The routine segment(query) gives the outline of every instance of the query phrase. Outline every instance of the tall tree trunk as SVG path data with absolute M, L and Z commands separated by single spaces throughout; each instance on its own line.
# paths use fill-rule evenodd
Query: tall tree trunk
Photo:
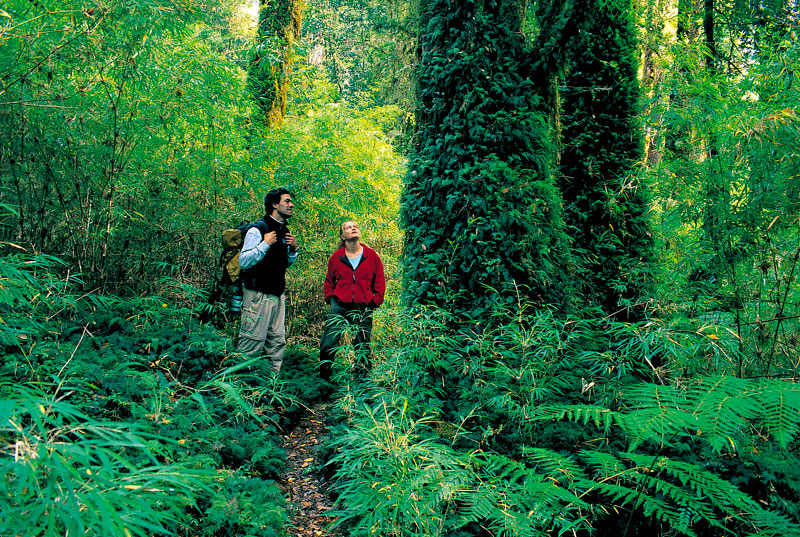
M 522 73 L 529 69 L 520 28 L 521 6 L 516 0 L 428 0 L 421 3 L 422 22 L 418 84 L 417 144 L 411 158 L 402 202 L 406 242 L 406 298 L 413 302 L 442 305 L 456 313 L 480 317 L 498 303 L 516 301 L 519 292 L 538 302 L 563 304 L 566 279 L 562 274 L 566 250 L 558 196 L 549 171 L 550 152 L 546 117 L 537 110 L 536 85 Z
M 559 91 L 560 81 L 569 53 L 570 48 L 586 25 L 591 0 L 549 0 L 535 3 L 535 16 L 539 30 L 528 50 L 529 58 L 523 67 L 525 75 L 537 85 L 537 93 L 542 99 L 541 110 L 548 115 L 551 130 L 551 139 L 556 145 L 560 143 L 560 98 Z M 560 148 L 556 149 L 553 160 L 556 164 L 560 157 Z
M 676 38 L 679 44 L 684 46 L 684 54 L 688 55 L 700 32 L 700 28 L 695 22 L 701 8 L 700 0 L 678 0 L 678 13 L 676 31 Z M 689 141 L 690 133 L 683 124 L 667 125 L 665 144 L 666 148 L 669 152 L 690 158 L 693 152 Z M 684 58 L 678 58 L 677 72 L 685 79 L 689 77 L 691 73 Z M 670 107 L 681 109 L 686 106 L 685 98 L 670 93 Z
M 270 127 L 282 124 L 286 110 L 289 72 L 291 68 L 291 48 L 299 36 L 304 8 L 304 0 L 261 0 L 255 50 L 250 62 L 248 74 L 248 87 L 257 106 L 255 122 Z
M 645 189 L 636 177 L 635 169 L 643 160 L 643 138 L 637 117 L 639 90 L 636 43 L 628 2 L 620 0 L 615 2 L 597 2 L 590 10 L 592 21 L 580 40 L 566 77 L 563 95 L 563 150 L 561 163 L 562 187 L 567 225 L 574 242 L 573 247 L 581 260 L 579 271 L 583 299 L 587 304 L 600 307 L 604 313 L 626 321 L 644 318 L 651 276 L 652 246 Z
M 662 108 L 663 100 L 659 95 L 662 89 L 665 71 L 658 61 L 661 50 L 664 31 L 666 24 L 666 14 L 667 8 L 665 0 L 652 1 L 640 0 L 637 10 L 642 10 L 645 30 L 640 37 L 642 53 L 642 68 L 641 87 L 646 101 L 650 102 L 651 109 L 645 111 L 643 115 L 648 115 L 655 108 Z M 663 124 L 663 113 L 659 112 L 656 118 L 645 133 L 645 161 L 648 167 L 654 167 L 660 163 L 662 156 L 664 136 L 662 129 L 658 127 Z
M 704 0 L 704 5 L 703 26 L 707 51 L 706 62 L 706 67 L 712 72 L 716 72 L 717 53 L 717 49 L 714 31 L 715 29 L 715 7 L 714 0 Z
M 729 195 L 726 175 L 720 170 L 715 169 L 718 162 L 717 138 L 714 132 L 706 132 L 707 156 L 710 166 L 708 179 L 706 183 L 706 197 L 705 212 L 703 226 L 709 243 L 716 253 L 717 265 L 724 256 L 723 251 L 726 247 L 724 238 L 727 219 L 723 216 L 728 212 Z M 713 77 L 717 75 L 717 50 L 714 32 L 714 0 L 704 0 L 703 27 L 705 42 L 705 63 L 708 76 Z

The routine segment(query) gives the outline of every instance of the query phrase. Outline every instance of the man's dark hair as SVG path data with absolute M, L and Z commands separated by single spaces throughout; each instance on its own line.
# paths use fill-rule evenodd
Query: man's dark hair
M 271 190 L 265 195 L 264 203 L 267 214 L 271 214 L 274 209 L 273 204 L 277 204 L 281 202 L 281 197 L 285 194 L 291 195 L 291 193 L 288 189 L 283 187 L 279 187 Z

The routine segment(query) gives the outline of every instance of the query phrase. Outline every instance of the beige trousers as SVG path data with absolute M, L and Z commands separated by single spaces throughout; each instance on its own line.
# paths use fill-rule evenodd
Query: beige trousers
M 272 368 L 276 373 L 280 371 L 286 344 L 285 329 L 285 295 L 278 296 L 266 294 L 248 289 L 244 289 L 239 339 L 237 350 L 254 358 L 259 357 L 262 351 L 271 358 Z

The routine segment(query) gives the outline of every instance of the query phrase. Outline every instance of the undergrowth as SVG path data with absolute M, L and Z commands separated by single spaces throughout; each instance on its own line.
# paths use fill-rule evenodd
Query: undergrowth
M 439 311 L 383 309 L 377 312 L 372 369 L 359 369 L 347 337 L 336 361 L 330 437 L 321 449 L 337 506 L 335 528 L 352 536 L 457 537 L 561 535 L 590 536 L 674 535 L 794 536 L 800 523 L 800 483 L 797 436 L 800 425 L 800 391 L 790 378 L 742 378 L 735 375 L 743 350 L 724 327 L 688 319 L 619 323 L 591 314 L 570 318 L 522 307 L 498 310 L 489 323 L 462 322 Z M 55 258 L 10 256 L 0 266 L 0 341 L 5 355 L 0 368 L 0 440 L 4 476 L 0 498 L 1 535 L 29 536 L 74 534 L 119 535 L 284 535 L 288 509 L 277 481 L 286 463 L 279 439 L 312 402 L 326 399 L 330 386 L 317 380 L 314 350 L 290 347 L 281 375 L 273 375 L 264 362 L 247 360 L 231 350 L 231 334 L 197 322 L 194 308 L 158 297 L 121 298 L 77 293 Z
M 287 505 L 277 481 L 286 464 L 280 435 L 291 427 L 310 400 L 319 397 L 320 387 L 306 351 L 289 348 L 281 375 L 274 375 L 263 361 L 247 360 L 232 350 L 230 333 L 197 322 L 193 309 L 160 297 L 127 298 L 77 293 L 79 281 L 63 274 L 58 259 L 43 256 L 6 256 L 0 266 L 0 341 L 4 356 L 0 368 L 0 441 L 4 479 L 0 483 L 0 534 L 19 536 L 80 534 L 103 535 L 282 536 L 287 522 Z
M 401 326 L 383 341 L 368 379 L 342 376 L 338 409 L 338 427 L 327 453 L 340 513 L 336 524 L 351 535 L 421 536 L 590 535 L 799 535 L 800 507 L 797 433 L 800 428 L 800 389 L 788 379 L 735 378 L 737 344 L 716 335 L 729 333 L 723 327 L 653 319 L 633 324 L 614 322 L 599 316 L 566 318 L 522 307 L 497 311 L 494 324 L 460 323 L 439 311 L 411 310 L 399 316 Z

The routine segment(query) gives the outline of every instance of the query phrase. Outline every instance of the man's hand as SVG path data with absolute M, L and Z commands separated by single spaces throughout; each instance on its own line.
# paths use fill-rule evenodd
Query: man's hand
M 287 244 L 292 252 L 296 251 L 298 248 L 298 244 L 296 239 L 292 234 L 287 232 L 285 236 L 285 240 Z
M 270 232 L 266 233 L 263 236 L 263 241 L 267 243 L 270 247 L 277 243 L 277 234 L 274 230 Z

